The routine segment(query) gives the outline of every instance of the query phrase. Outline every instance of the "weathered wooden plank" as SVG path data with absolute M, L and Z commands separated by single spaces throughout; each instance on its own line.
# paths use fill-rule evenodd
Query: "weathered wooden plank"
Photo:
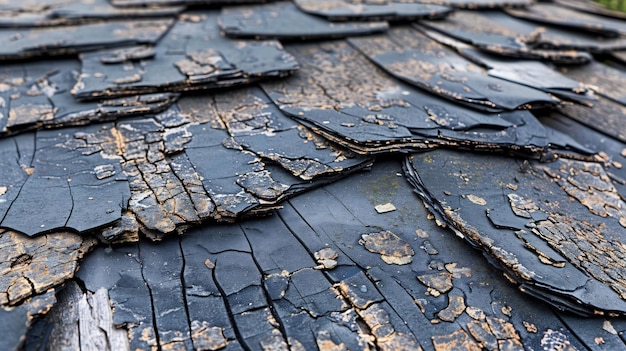
M 81 268 L 76 275 L 86 290 L 74 297 L 74 299 L 91 298 L 100 291 L 107 291 L 110 298 L 106 300 L 112 312 L 112 321 L 108 322 L 101 318 L 104 331 L 110 328 L 120 328 L 131 350 L 144 349 L 156 349 L 158 345 L 158 331 L 152 305 L 153 297 L 148 281 L 143 277 L 142 254 L 150 254 L 142 251 L 136 243 L 129 245 L 121 245 L 115 248 L 105 247 L 99 247 L 81 263 Z M 78 304 L 59 304 L 51 316 L 66 314 L 73 309 L 77 314 Z M 57 337 L 56 333 L 63 333 L 66 329 L 58 328 L 51 332 L 48 343 L 54 344 L 63 334 Z M 109 340 L 117 342 L 117 337 L 116 333 L 108 335 Z M 72 319 L 64 318 L 67 322 L 72 323 Z M 102 312 L 97 314 L 105 316 L 107 312 Z M 160 265 L 152 268 L 158 269 Z
M 57 302 L 46 318 L 52 324 L 49 333 L 56 336 L 45 346 L 52 349 L 110 350 L 130 350 L 126 331 L 113 327 L 112 312 L 107 291 L 103 288 L 94 293 L 82 291 L 74 281 L 70 281 L 57 296 Z

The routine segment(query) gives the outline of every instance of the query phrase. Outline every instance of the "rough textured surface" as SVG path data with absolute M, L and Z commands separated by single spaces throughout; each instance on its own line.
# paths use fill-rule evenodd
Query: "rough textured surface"
M 564 63 L 585 63 L 591 58 L 586 53 L 570 50 L 553 50 L 538 48 L 536 44 L 541 36 L 540 30 L 530 33 L 518 32 L 511 28 L 507 27 L 505 22 L 500 24 L 491 20 L 493 13 L 484 13 L 468 10 L 457 10 L 448 18 L 444 21 L 421 21 L 420 24 L 462 41 L 490 54 L 508 57 L 550 61 Z
M 447 36 L 424 28 L 417 27 L 424 34 L 442 44 L 451 46 L 462 56 L 486 69 L 488 75 L 494 77 L 530 87 L 552 95 L 560 99 L 590 106 L 595 100 L 594 96 L 590 93 L 588 85 L 569 78 L 556 70 L 549 64 L 528 59 L 513 59 L 509 57 L 501 57 L 495 56 Z M 583 63 L 589 60 L 589 55 L 583 55 L 585 59 Z M 579 56 L 576 51 L 573 56 Z
M 626 167 L 622 166 L 626 163 L 626 144 L 622 141 L 607 136 L 612 131 L 601 131 L 589 129 L 585 124 L 576 121 L 569 117 L 557 112 L 546 112 L 541 118 L 542 122 L 565 132 L 583 145 L 599 151 L 595 158 L 596 162 L 602 163 L 613 184 L 624 201 L 626 198 Z
M 528 1 L 437 1 L 439 5 L 396 0 L 362 0 L 277 2 L 212 0 L 0 0 L 0 24 L 7 61 L 0 70 L 0 255 L 0 306 L 1 350 L 275 350 L 615 350 L 625 348 L 626 296 L 623 237 L 626 223 L 626 146 L 623 91 L 626 38 L 619 36 L 621 25 L 608 20 L 591 29 L 596 15 L 621 18 L 584 0 L 532 3 Z M 513 17 L 504 11 L 535 15 L 535 21 Z M 543 10 L 557 6 L 561 19 Z
M 588 65 L 580 66 L 562 66 L 558 68 L 563 74 L 578 81 L 602 96 L 610 99 L 623 105 L 626 105 L 626 88 L 622 83 L 626 78 L 626 74 L 621 70 L 615 67 L 595 61 Z M 614 115 L 605 116 L 611 119 Z
M 602 97 L 598 98 L 591 108 L 586 106 L 574 105 L 565 105 L 559 108 L 561 112 L 593 129 L 597 129 L 622 142 L 626 142 L 626 119 L 623 118 L 626 111 L 626 106 L 624 105 Z
M 107 290 L 101 289 L 94 292 L 83 291 L 75 281 L 69 281 L 61 292 L 57 293 L 57 301 L 54 307 L 46 316 L 46 322 L 40 322 L 36 327 L 43 338 L 29 338 L 24 348 L 29 349 L 43 348 L 54 349 L 125 351 L 130 350 L 127 332 L 121 328 L 116 328 L 113 323 L 111 306 Z M 48 344 L 45 335 L 56 335 Z
M 72 233 L 55 233 L 41 236 L 31 239 L 26 236 L 10 231 L 0 230 L 0 249 L 6 253 L 0 265 L 0 307 L 6 307 L 18 305 L 27 298 L 44 293 L 49 289 L 58 285 L 64 281 L 73 277 L 74 273 L 78 266 L 78 262 L 96 242 L 92 239 L 86 239 Z
M 361 167 L 368 162 L 368 158 L 358 156 L 350 150 L 339 146 L 320 137 L 310 129 L 289 118 L 276 107 L 260 88 L 243 89 L 235 93 L 218 95 L 215 99 L 215 107 L 231 137 L 242 148 L 256 154 L 269 161 L 275 162 L 296 176 L 304 180 L 311 180 L 320 176 L 348 172 L 352 169 Z
M 2 102 L 0 124 L 0 137 L 33 129 L 47 129 L 74 126 L 160 112 L 172 104 L 179 95 L 172 93 L 156 93 L 117 99 L 111 99 L 89 102 L 79 102 L 72 98 L 70 91 L 75 84 L 80 70 L 80 63 L 75 60 L 47 60 L 42 62 L 23 64 L 11 64 L 3 65 L 1 69 L 2 75 L 0 79 L 0 97 Z
M 0 263 L 0 325 L 4 332 L 4 336 L 0 341 L 0 349 L 7 350 L 18 349 L 20 345 L 24 343 L 26 334 L 36 318 L 46 314 L 55 304 L 55 290 L 64 282 L 72 278 L 78 268 L 78 262 L 97 242 L 92 239 L 87 239 L 75 234 L 64 232 L 53 233 L 33 238 L 14 232 L 0 229 L 0 249 L 4 255 Z
M 507 276 L 520 284 L 520 289 L 564 308 L 583 314 L 612 313 L 625 313 L 626 307 L 621 266 L 626 264 L 622 238 L 626 224 L 626 205 L 613 185 L 601 163 L 559 160 L 552 163 L 540 164 L 524 160 L 506 159 L 448 151 L 435 151 L 424 155 L 416 155 L 409 158 L 406 167 L 411 180 L 421 197 L 460 236 L 483 251 Z M 440 172 L 442 163 L 446 165 L 447 170 Z M 576 213 L 576 217 L 569 217 L 568 213 Z M 487 169 L 491 170 L 485 179 Z
M 80 99 L 87 99 L 164 91 L 181 91 L 228 87 L 257 80 L 263 77 L 282 77 L 296 69 L 297 65 L 277 41 L 242 41 L 230 40 L 222 37 L 217 23 L 218 11 L 194 12 L 181 15 L 177 23 L 154 48 L 146 47 L 137 47 L 105 50 L 81 55 L 82 72 L 71 94 Z
M 546 129 L 527 111 L 506 112 L 499 114 L 484 114 L 465 109 L 445 100 L 437 98 L 391 78 L 367 61 L 359 52 L 342 42 L 326 44 L 322 50 L 316 45 L 289 46 L 288 50 L 295 56 L 303 67 L 290 78 L 282 81 L 261 84 L 273 101 L 286 113 L 308 125 L 327 138 L 362 153 L 378 153 L 402 150 L 420 150 L 443 146 L 460 146 L 478 149 L 493 149 L 525 152 L 540 157 L 541 152 L 549 145 L 560 149 L 572 148 L 584 153 L 584 148 L 578 148 L 575 143 L 559 133 Z M 371 39 L 350 39 L 360 48 L 364 49 Z M 516 84 L 522 90 L 529 89 Z M 505 84 L 513 84 L 501 80 Z
M 4 331 L 4 336 L 0 342 L 0 348 L 7 350 L 19 350 L 26 340 L 26 335 L 29 330 L 36 319 L 44 316 L 53 307 L 56 302 L 55 293 L 54 289 L 51 289 L 40 295 L 32 297 L 23 301 L 20 305 L 13 307 L 8 307 L 0 306 L 0 325 Z M 37 339 L 40 337 L 36 337 L 29 340 Z
M 463 103 L 476 108 L 489 111 L 499 111 L 520 108 L 530 109 L 543 107 L 556 103 L 551 97 L 539 91 L 488 76 L 484 70 L 418 32 L 409 28 L 394 28 L 389 31 L 389 35 L 364 39 L 351 39 L 351 43 L 375 63 L 388 73 L 411 84 L 451 100 Z
M 82 263 L 77 279 L 86 289 L 82 294 L 88 299 L 103 288 L 109 291 L 114 324 L 129 329 L 131 349 L 172 348 L 261 350 L 270 346 L 297 349 L 401 349 L 446 350 L 455 345 L 462 349 L 522 350 L 564 347 L 578 350 L 625 347 L 618 333 L 626 330 L 623 318 L 590 317 L 583 319 L 551 308 L 546 304 L 523 295 L 504 279 L 496 279 L 499 274 L 476 250 L 468 250 L 466 244 L 426 217 L 428 213 L 417 197 L 410 195 L 411 187 L 400 174 L 400 159 L 379 162 L 372 170 L 290 200 L 287 206 L 270 217 L 238 224 L 198 228 L 179 238 L 170 238 L 157 245 L 144 242 L 138 245 L 99 248 Z M 371 252 L 358 243 L 362 235 L 390 231 L 414 252 L 412 263 L 403 265 L 384 263 L 379 252 Z M 337 266 L 331 269 L 316 269 L 315 252 L 329 249 L 335 251 Z M 377 215 L 374 206 L 384 202 L 396 204 L 398 211 Z M 81 307 L 75 303 L 62 309 L 68 315 L 79 312 Z M 50 340 L 58 339 L 60 330 L 53 330 L 49 335 Z
M 331 181 L 369 165 L 372 161 L 314 135 L 310 130 L 288 118 L 274 106 L 259 88 L 231 94 L 219 94 L 208 100 L 201 97 L 182 98 L 175 107 L 151 117 L 131 118 L 111 123 L 94 124 L 77 129 L 66 128 L 59 131 L 38 131 L 0 140 L 3 156 L 0 211 L 2 226 L 31 235 L 56 229 L 69 229 L 81 232 L 95 232 L 104 240 L 136 240 L 139 231 L 156 238 L 190 224 L 210 220 L 232 220 L 250 214 L 259 214 L 275 207 L 278 202 L 305 190 Z M 47 200 L 42 201 L 41 189 L 46 189 Z M 25 221 L 35 213 L 38 219 Z

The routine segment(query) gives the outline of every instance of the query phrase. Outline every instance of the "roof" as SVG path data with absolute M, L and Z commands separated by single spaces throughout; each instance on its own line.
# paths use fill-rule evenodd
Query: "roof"
M 17 3 L 0 0 L 0 251 L 0 322 L 4 336 L 0 349 L 248 349 L 545 349 L 621 349 L 626 313 L 626 92 L 624 15 L 588 1 L 396 1 L 302 0 L 277 2 L 209 0 L 30 0 Z

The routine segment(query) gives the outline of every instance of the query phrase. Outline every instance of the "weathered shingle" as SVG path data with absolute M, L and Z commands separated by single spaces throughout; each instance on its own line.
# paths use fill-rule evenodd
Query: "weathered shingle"
M 619 14 L 586 0 L 542 2 L 520 1 L 434 1 L 358 0 L 271 2 L 239 0 L 0 0 L 0 59 L 7 61 L 0 70 L 0 253 L 0 325 L 3 331 L 0 349 L 174 349 L 223 350 L 246 349 L 420 349 L 424 350 L 621 349 L 626 328 L 623 233 L 626 225 L 626 147 L 623 88 L 624 41 Z

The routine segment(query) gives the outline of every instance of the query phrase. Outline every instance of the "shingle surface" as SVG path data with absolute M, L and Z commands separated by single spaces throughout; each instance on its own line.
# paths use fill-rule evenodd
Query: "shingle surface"
M 626 160 L 623 15 L 588 1 L 406 1 L 384 0 L 289 1 L 167 0 L 0 0 L 0 218 L 0 350 L 169 350 L 368 350 L 584 350 L 623 349 L 626 326 L 626 245 Z

